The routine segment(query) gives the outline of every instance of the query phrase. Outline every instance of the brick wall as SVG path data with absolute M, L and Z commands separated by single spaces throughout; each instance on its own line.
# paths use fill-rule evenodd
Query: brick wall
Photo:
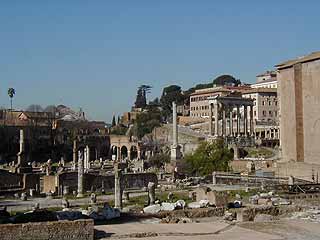
M 55 240 L 94 240 L 94 223 L 91 219 L 89 220 L 67 221 L 45 222 L 34 223 L 18 224 L 6 224 L 0 225 L 0 234 L 2 240 L 48 240 L 46 239 Z

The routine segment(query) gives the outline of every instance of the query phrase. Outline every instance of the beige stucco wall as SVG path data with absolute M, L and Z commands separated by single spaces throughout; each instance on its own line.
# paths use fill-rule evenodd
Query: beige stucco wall
M 280 71 L 277 76 L 278 80 L 278 94 L 280 113 L 279 117 L 280 121 L 280 127 L 281 131 L 280 138 L 280 143 L 282 151 L 282 160 L 284 161 L 297 160 L 296 153 L 296 135 L 295 130 L 296 126 L 295 115 L 295 105 L 294 76 L 292 68 L 288 68 L 290 69 L 285 69 Z
M 282 160 L 285 162 L 292 160 L 296 162 L 298 161 L 310 164 L 320 164 L 320 60 L 317 60 L 301 64 L 301 85 L 297 83 L 299 76 L 294 76 L 294 67 L 280 70 L 278 76 L 278 94 L 280 102 L 280 116 L 281 138 Z M 297 119 L 299 118 L 299 109 L 303 109 L 300 112 L 302 115 L 302 124 L 298 126 L 297 123 Z M 299 86 L 301 87 L 302 101 L 299 100 L 299 96 L 295 95 L 300 91 L 294 88 Z M 297 152 L 302 151 L 302 159 L 298 159 Z M 302 137 L 297 137 L 300 133 Z M 297 146 L 297 142 L 302 144 Z
M 308 163 L 320 164 L 320 60 L 302 64 L 302 79 L 303 101 L 303 111 L 304 133 L 304 161 Z

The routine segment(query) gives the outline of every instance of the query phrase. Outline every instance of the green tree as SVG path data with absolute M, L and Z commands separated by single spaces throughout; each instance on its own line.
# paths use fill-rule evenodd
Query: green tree
M 159 168 L 164 166 L 166 162 L 167 163 L 170 162 L 170 155 L 165 153 L 159 153 L 157 154 L 156 154 L 152 156 L 151 156 L 149 161 L 152 166 Z
M 112 127 L 116 126 L 116 122 L 115 117 L 113 114 L 112 123 Z
M 135 107 L 138 108 L 145 108 L 147 105 L 147 93 L 150 93 L 150 91 L 152 87 L 148 85 L 142 85 L 138 88 L 137 95 L 135 103 Z
M 10 99 L 11 107 L 11 112 L 13 109 L 12 104 L 13 98 L 16 92 L 14 88 L 9 88 L 8 91 L 8 95 Z
M 160 125 L 161 119 L 161 115 L 160 111 L 156 108 L 152 108 L 147 112 L 140 113 L 137 117 L 131 130 L 131 134 L 139 138 L 140 139 L 147 134 L 151 133 L 155 127 L 161 126 Z
M 161 97 L 160 102 L 162 109 L 162 114 L 165 120 L 168 120 L 168 117 L 171 116 L 172 112 L 172 102 L 177 102 L 175 103 L 179 104 L 183 103 L 184 98 L 181 89 L 181 87 L 176 85 L 170 85 L 172 86 L 165 87 L 163 90 L 162 96 Z
M 233 158 L 232 152 L 225 147 L 223 140 L 217 140 L 212 143 L 206 142 L 201 143 L 200 145 L 193 154 L 186 155 L 185 158 L 186 163 L 189 174 L 203 176 L 212 174 L 213 171 L 226 171 L 230 170 L 229 163 Z
M 214 85 L 232 85 L 236 86 L 241 85 L 241 81 L 239 79 L 235 79 L 233 76 L 225 74 L 226 75 L 221 75 L 214 79 L 213 82 Z

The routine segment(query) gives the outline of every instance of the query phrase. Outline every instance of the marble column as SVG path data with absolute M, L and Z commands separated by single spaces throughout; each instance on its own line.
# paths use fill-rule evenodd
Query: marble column
M 18 165 L 19 167 L 23 167 L 25 164 L 25 149 L 24 134 L 24 130 L 22 129 L 20 129 L 20 133 L 19 148 L 19 153 L 17 154 L 18 158 Z
M 86 169 L 90 169 L 90 148 L 87 144 L 86 149 Z
M 114 190 L 115 192 L 114 196 L 115 208 L 121 209 L 122 207 L 122 192 L 123 192 L 121 184 L 122 174 L 121 169 L 119 169 L 117 163 L 115 166 L 115 186 Z
M 178 144 L 178 131 L 177 127 L 178 129 L 177 122 L 177 107 L 175 102 L 172 102 L 173 114 L 173 146 L 177 146 Z
M 235 135 L 240 136 L 240 106 L 239 105 L 235 106 L 237 107 L 237 134 Z
M 77 151 L 77 142 L 75 139 L 73 142 L 73 164 L 72 168 L 75 172 L 76 168 L 77 158 L 78 158 Z
M 244 128 L 244 136 L 248 136 L 248 126 L 247 117 L 248 119 L 247 112 L 247 105 L 242 106 L 244 107 L 244 120 L 243 124 Z
M 82 149 L 78 151 L 78 192 L 77 197 L 83 197 L 83 177 L 84 171 L 83 166 L 84 154 L 84 150 Z
M 254 134 L 253 118 L 253 107 L 254 106 L 250 105 L 250 136 L 253 136 Z
M 224 136 L 225 138 L 226 134 L 226 106 L 223 106 L 222 111 L 222 136 Z
M 234 107 L 230 106 L 230 110 L 229 123 L 229 132 L 230 136 L 233 136 L 233 108 Z
M 213 109 L 213 104 L 211 103 L 209 103 L 209 133 L 212 137 L 213 133 L 213 121 L 212 123 L 213 111 L 212 113 Z
M 214 104 L 214 110 L 215 126 L 215 131 L 214 129 L 215 134 L 214 134 L 217 138 L 219 135 L 219 106 L 217 100 L 216 100 Z

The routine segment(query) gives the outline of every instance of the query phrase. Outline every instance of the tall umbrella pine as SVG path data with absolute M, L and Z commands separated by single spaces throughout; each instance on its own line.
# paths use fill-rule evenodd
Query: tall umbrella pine
M 13 98 L 15 94 L 16 93 L 14 88 L 9 88 L 8 91 L 8 95 L 10 98 L 11 110 L 12 112 L 13 108 L 12 104 Z

